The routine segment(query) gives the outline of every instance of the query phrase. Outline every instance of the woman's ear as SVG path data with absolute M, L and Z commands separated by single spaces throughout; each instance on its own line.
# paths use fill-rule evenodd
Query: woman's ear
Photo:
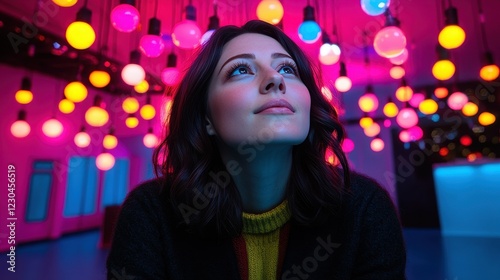
M 216 133 L 215 130 L 211 122 L 207 116 L 205 117 L 206 121 L 206 124 L 207 122 L 206 127 L 207 133 L 212 136 L 217 134 Z

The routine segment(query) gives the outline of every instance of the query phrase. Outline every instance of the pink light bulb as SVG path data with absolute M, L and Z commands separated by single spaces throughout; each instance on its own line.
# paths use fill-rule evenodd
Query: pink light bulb
M 143 144 L 148 148 L 153 148 L 157 146 L 158 144 L 158 138 L 155 134 L 151 133 L 147 133 L 143 138 Z
M 212 34 L 216 31 L 212 29 L 213 30 L 209 30 L 204 33 L 201 38 L 201 44 L 204 44 L 211 38 Z
M 141 66 L 137 64 L 127 64 L 123 69 L 121 73 L 121 76 L 125 83 L 132 86 L 135 86 L 142 82 L 145 78 L 145 72 L 142 66 Z
M 378 138 L 374 138 L 371 142 L 370 145 L 371 149 L 376 152 L 379 152 L 383 150 L 385 145 L 384 141 L 382 139 Z
M 409 130 L 402 130 L 399 134 L 399 138 L 403 143 L 407 143 L 411 141 L 410 135 L 408 131 Z
M 127 4 L 121 4 L 113 8 L 110 16 L 110 20 L 114 28 L 119 31 L 128 33 L 134 31 L 137 27 L 140 21 L 139 14 L 138 10 L 134 6 Z
M 411 141 L 416 141 L 420 140 L 423 136 L 423 131 L 420 127 L 416 125 L 416 126 L 411 127 L 407 129 L 409 136 Z
M 406 38 L 404 34 L 401 29 L 395 26 L 389 26 L 381 29 L 376 35 L 374 41 L 374 47 L 376 52 L 381 56 L 387 58 L 393 58 L 398 56 L 402 54 L 406 46 Z
M 450 108 L 454 110 L 461 110 L 468 101 L 469 101 L 467 96 L 464 93 L 460 92 L 453 92 L 448 98 L 447 103 Z
M 161 74 L 161 78 L 164 84 L 167 85 L 171 86 L 176 84 L 179 82 L 180 74 L 179 70 L 175 67 L 167 67 L 163 69 Z
M 425 95 L 422 93 L 414 93 L 409 101 L 409 104 L 414 107 L 417 108 L 418 108 L 420 103 L 424 100 L 425 100 Z
M 75 135 L 74 140 L 75 145 L 81 148 L 84 148 L 89 146 L 91 141 L 89 134 L 84 131 L 81 131 Z
M 350 90 L 352 86 L 352 82 L 349 77 L 345 76 L 341 76 L 337 78 L 335 82 L 335 87 L 338 91 L 342 92 L 346 92 Z
M 403 108 L 399 113 L 396 118 L 396 121 L 400 127 L 405 128 L 409 128 L 414 126 L 417 125 L 418 121 L 418 117 L 414 109 L 410 108 Z
M 403 52 L 399 55 L 395 57 L 391 58 L 389 58 L 389 60 L 392 64 L 396 65 L 400 65 L 404 64 L 407 60 L 409 55 L 407 48 L 404 48 Z
M 31 129 L 29 124 L 24 120 L 16 120 L 11 126 L 11 131 L 12 135 L 18 138 L 23 138 L 27 136 L 30 132 Z
M 57 121 L 59 120 L 52 118 L 54 119 L 50 119 L 44 122 L 42 129 L 43 133 L 48 137 L 55 138 L 61 135 L 63 131 L 63 126 L 60 121 Z
M 96 164 L 97 168 L 103 171 L 106 171 L 110 169 L 114 166 L 115 162 L 115 159 L 113 155 L 109 153 L 100 153 L 96 158 Z
M 199 46 L 201 41 L 201 37 L 202 35 L 200 29 L 197 25 L 195 21 L 186 19 L 176 24 L 173 31 L 172 36 L 172 40 L 174 44 L 178 47 L 182 49 L 193 49 Z
M 345 138 L 342 143 L 342 149 L 344 152 L 345 153 L 349 153 L 353 151 L 355 146 L 354 142 L 349 138 Z
M 142 36 L 140 41 L 139 48 L 144 55 L 148 57 L 155 58 L 160 56 L 163 52 L 165 48 L 165 45 L 161 37 L 156 35 L 147 34 L 147 35 Z

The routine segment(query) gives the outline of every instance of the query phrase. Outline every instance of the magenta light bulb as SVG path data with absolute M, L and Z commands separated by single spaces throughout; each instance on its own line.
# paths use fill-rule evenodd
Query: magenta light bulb
M 376 35 L 374 41 L 374 48 L 377 53 L 381 56 L 387 58 L 393 58 L 398 56 L 402 54 L 406 47 L 406 38 L 402 30 L 395 26 L 388 26 L 381 29 Z
M 137 27 L 140 21 L 139 13 L 137 9 L 133 5 L 127 4 L 121 4 L 112 9 L 111 13 L 110 18 L 113 27 L 119 31 L 128 33 L 134 31 Z
M 414 126 L 418 124 L 418 117 L 415 111 L 411 108 L 403 108 L 399 113 L 396 118 L 396 121 L 400 127 L 405 128 L 409 128 Z
M 465 93 L 459 92 L 458 91 L 453 93 L 448 97 L 447 103 L 450 108 L 454 110 L 461 110 L 468 101 L 469 101 L 467 95 L 463 94 Z
M 165 49 L 165 45 L 161 37 L 156 35 L 155 35 L 148 34 L 141 37 L 139 48 L 144 55 L 148 57 L 155 58 L 161 55 Z

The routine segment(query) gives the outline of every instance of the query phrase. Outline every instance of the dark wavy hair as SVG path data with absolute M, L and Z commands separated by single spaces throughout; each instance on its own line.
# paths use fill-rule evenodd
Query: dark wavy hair
M 242 206 L 240 194 L 232 181 L 222 161 L 215 139 L 206 132 L 207 94 L 211 77 L 222 54 L 223 48 L 229 41 L 240 35 L 250 33 L 258 33 L 275 39 L 291 56 L 297 65 L 300 78 L 309 91 L 311 100 L 310 119 L 310 128 L 308 136 L 304 142 L 293 147 L 292 167 L 287 187 L 286 194 L 293 221 L 303 225 L 313 225 L 324 222 L 326 218 L 337 213 L 340 207 L 342 194 L 350 184 L 348 163 L 340 146 L 344 136 L 344 129 L 333 106 L 325 100 L 318 86 L 318 73 L 299 46 L 277 27 L 262 21 L 254 20 L 248 22 L 241 27 L 225 26 L 216 31 L 208 42 L 203 45 L 175 91 L 170 115 L 166 127 L 167 135 L 154 153 L 154 162 L 164 159 L 155 169 L 157 176 L 164 176 L 167 182 L 163 190 L 166 194 L 175 212 L 179 215 L 182 225 L 194 232 L 219 236 L 236 236 L 242 231 Z M 325 152 L 331 148 L 342 168 L 334 167 L 325 160 Z

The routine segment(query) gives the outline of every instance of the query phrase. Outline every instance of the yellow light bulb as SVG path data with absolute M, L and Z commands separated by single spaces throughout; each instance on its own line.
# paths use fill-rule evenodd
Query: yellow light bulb
M 456 69 L 454 64 L 449 60 L 438 60 L 434 65 L 432 69 L 432 73 L 435 78 L 442 81 L 450 79 L 454 74 Z
M 402 86 L 397 89 L 396 94 L 395 94 L 397 99 L 402 102 L 406 102 L 410 100 L 411 99 L 413 95 L 413 91 L 411 87 L 407 86 Z
M 137 112 L 139 108 L 139 103 L 137 99 L 133 97 L 128 97 L 123 101 L 122 106 L 123 110 L 127 113 L 131 114 Z
M 141 107 L 140 112 L 141 117 L 145 120 L 150 120 L 154 118 L 156 114 L 156 110 L 155 110 L 154 106 L 153 106 L 149 104 L 145 104 L 145 105 Z
M 15 98 L 18 103 L 23 104 L 29 104 L 33 99 L 33 95 L 31 91 L 27 90 L 18 90 L 15 95 Z
M 74 111 L 75 107 L 75 104 L 71 101 L 67 99 L 62 99 L 59 103 L 58 108 L 59 106 L 59 110 L 63 113 L 68 114 Z
M 102 88 L 107 86 L 110 82 L 110 75 L 108 72 L 101 70 L 94 70 L 89 76 L 89 80 L 92 85 L 97 88 Z
M 70 83 L 65 87 L 64 92 L 65 97 L 69 100 L 75 103 L 77 103 L 83 101 L 87 97 L 88 93 L 88 91 L 86 87 L 81 82 L 75 81 Z
M 392 67 L 391 66 L 390 72 L 390 76 L 394 79 L 400 79 L 405 76 L 405 71 L 403 67 L 396 65 Z
M 399 112 L 399 110 L 395 103 L 391 102 L 389 102 L 384 106 L 383 111 L 386 116 L 390 118 L 397 116 Z
M 496 120 L 496 118 L 492 113 L 486 112 L 484 112 L 479 115 L 478 120 L 481 125 L 486 126 L 493 124 Z
M 462 109 L 462 113 L 466 116 L 470 116 L 469 117 L 476 115 L 478 111 L 478 107 L 475 103 L 471 102 L 467 102 Z
M 277 0 L 264 0 L 259 3 L 256 13 L 259 20 L 265 21 L 271 24 L 276 24 L 280 22 L 283 17 L 284 13 L 284 10 L 282 4 Z
M 100 107 L 96 106 L 92 106 L 86 111 L 85 115 L 85 119 L 88 124 L 94 127 L 100 127 L 104 125 L 108 122 L 109 118 L 109 113 L 108 115 L 107 111 Z
M 134 86 L 135 91 L 139 93 L 146 93 L 149 89 L 149 82 L 148 84 L 147 80 L 144 80 L 138 84 Z
M 434 114 L 438 109 L 438 104 L 432 99 L 425 99 L 418 105 L 419 109 L 422 113 L 427 115 Z
M 94 42 L 96 38 L 95 32 L 91 25 L 85 22 L 81 21 L 76 21 L 71 23 L 66 30 L 66 38 L 68 42 L 72 47 L 76 49 L 83 50 L 89 48 Z
M 460 26 L 456 25 L 449 25 L 445 27 L 444 27 L 439 34 L 438 38 L 439 44 L 443 47 L 447 49 L 453 49 L 457 48 L 461 46 L 465 40 L 466 36 L 465 32 Z
M 361 118 L 359 123 L 362 128 L 366 128 L 370 126 L 374 123 L 373 119 L 369 117 L 364 117 L 362 118 Z
M 480 76 L 483 80 L 488 81 L 492 81 L 498 78 L 500 71 L 499 67 L 497 65 L 491 64 L 492 65 L 487 65 L 481 68 L 480 72 Z
M 441 99 L 446 97 L 447 95 L 448 97 L 449 92 L 447 88 L 443 87 L 439 87 L 434 90 L 434 94 L 436 97 Z
M 130 128 L 134 128 L 138 126 L 139 122 L 139 121 L 136 117 L 132 115 L 132 116 L 127 117 L 125 121 L 126 126 Z
M 64 7 L 71 7 L 75 5 L 78 1 L 79 0 L 52 0 L 52 2 L 53 2 L 59 6 Z
M 113 149 L 117 146 L 118 142 L 117 137 L 111 134 L 108 134 L 107 136 L 106 134 L 103 140 L 103 147 L 107 149 Z

